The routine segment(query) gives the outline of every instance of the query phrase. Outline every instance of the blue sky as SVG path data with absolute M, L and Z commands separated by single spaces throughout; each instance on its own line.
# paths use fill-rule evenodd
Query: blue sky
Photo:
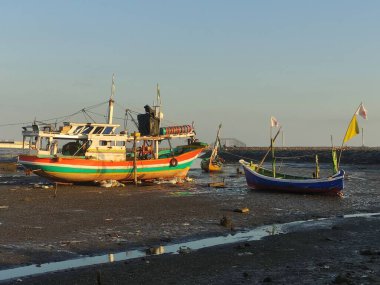
M 212 143 L 219 123 L 223 124 L 221 137 L 237 137 L 250 146 L 265 146 L 269 144 L 269 116 L 275 116 L 283 127 L 286 146 L 329 146 L 331 134 L 335 144 L 340 144 L 350 119 L 362 100 L 368 111 L 368 121 L 359 119 L 359 126 L 364 129 L 365 145 L 379 147 L 380 135 L 377 124 L 380 120 L 380 40 L 379 36 L 380 18 L 380 1 L 311 1 L 305 0 L 269 1 L 179 1 L 5 1 L 0 1 L 0 97 L 0 139 L 21 139 L 21 125 L 3 126 L 8 124 L 53 118 L 73 113 L 85 107 L 105 101 L 109 98 L 112 74 L 115 73 L 117 110 L 117 116 L 122 117 L 123 107 L 142 112 L 144 104 L 152 104 L 157 82 L 160 86 L 166 124 L 187 124 L 194 120 L 199 140 Z M 347 143 L 353 146 L 362 145 L 360 135 Z M 96 111 L 106 113 L 104 108 Z M 83 116 L 76 119 L 83 121 Z

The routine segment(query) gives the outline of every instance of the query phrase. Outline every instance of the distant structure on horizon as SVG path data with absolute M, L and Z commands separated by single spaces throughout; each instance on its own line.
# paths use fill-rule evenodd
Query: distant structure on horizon
M 23 148 L 23 143 L 22 141 L 4 140 L 0 140 L 0 148 L 6 148 L 19 149 Z M 27 147 L 30 145 L 26 142 L 25 141 L 25 146 Z
M 220 138 L 220 141 L 221 147 L 246 147 L 246 144 L 243 142 L 235 138 Z

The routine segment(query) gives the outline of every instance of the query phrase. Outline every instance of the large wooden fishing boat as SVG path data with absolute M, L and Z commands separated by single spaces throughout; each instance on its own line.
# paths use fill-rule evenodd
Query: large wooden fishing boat
M 23 127 L 23 141 L 29 150 L 29 154 L 19 156 L 18 161 L 28 171 L 58 182 L 89 182 L 105 180 L 130 181 L 134 182 L 161 179 L 185 178 L 192 163 L 207 145 L 197 141 L 192 125 L 164 127 L 159 126 L 163 115 L 160 110 L 159 93 L 158 89 L 156 107 L 145 106 L 146 114 L 138 114 L 138 131 L 130 133 L 126 131 L 116 132 L 120 125 L 112 123 L 114 101 L 112 91 L 108 106 L 108 123 L 79 123 L 67 122 L 58 128 L 47 125 L 34 124 L 30 126 Z M 186 144 L 174 147 L 170 142 L 175 139 L 186 139 Z M 166 149 L 159 149 L 162 141 L 167 141 L 170 147 Z
M 220 124 L 218 129 L 216 138 L 212 151 L 211 156 L 208 158 L 203 158 L 201 161 L 201 169 L 202 169 L 206 172 L 217 172 L 222 171 L 223 164 L 224 160 L 218 155 L 218 149 L 220 146 L 220 140 L 219 136 L 221 127 L 222 125 Z

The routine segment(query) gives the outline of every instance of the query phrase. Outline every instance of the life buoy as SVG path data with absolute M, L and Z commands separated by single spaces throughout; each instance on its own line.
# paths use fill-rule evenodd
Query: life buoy
M 172 158 L 170 161 L 170 166 L 172 167 L 176 167 L 178 164 L 178 162 L 176 158 Z

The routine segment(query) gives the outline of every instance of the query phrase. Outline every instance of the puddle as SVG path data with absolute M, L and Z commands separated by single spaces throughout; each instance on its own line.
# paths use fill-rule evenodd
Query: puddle
M 335 221 L 340 218 L 375 217 L 380 215 L 380 213 L 361 213 L 357 214 L 344 215 L 340 217 L 324 218 L 302 221 L 298 221 L 281 224 L 277 224 L 262 226 L 249 231 L 232 234 L 225 236 L 214 237 L 163 246 L 165 254 L 177 254 L 190 251 L 215 246 L 250 241 L 256 241 L 268 236 L 311 229 L 322 228 L 331 228 Z M 86 257 L 57 262 L 48 263 L 37 265 L 32 265 L 9 269 L 0 271 L 0 281 L 2 281 L 30 276 L 39 274 L 48 273 L 76 268 L 134 259 L 144 257 L 148 255 L 145 250 L 133 250 L 124 252 L 114 253 L 98 256 Z
M 357 214 L 352 214 L 342 216 L 345 218 L 365 217 L 373 217 L 380 216 L 380 213 L 359 213 Z

